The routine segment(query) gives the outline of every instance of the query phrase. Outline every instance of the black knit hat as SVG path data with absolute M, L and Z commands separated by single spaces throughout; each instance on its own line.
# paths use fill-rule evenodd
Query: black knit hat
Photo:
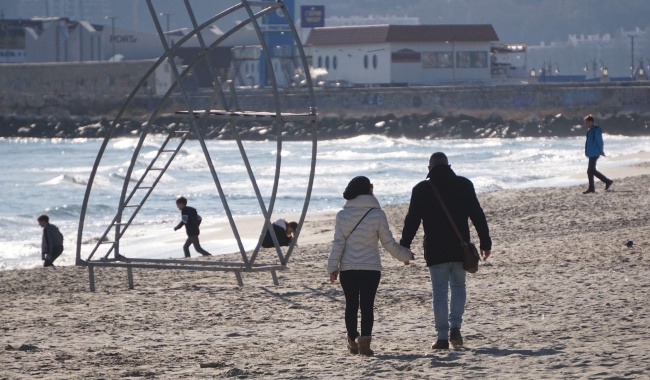
M 370 181 L 367 177 L 363 176 L 357 176 L 352 179 L 348 184 L 343 194 L 343 196 L 346 200 L 350 200 L 355 198 L 360 195 L 370 194 L 371 189 L 371 185 Z

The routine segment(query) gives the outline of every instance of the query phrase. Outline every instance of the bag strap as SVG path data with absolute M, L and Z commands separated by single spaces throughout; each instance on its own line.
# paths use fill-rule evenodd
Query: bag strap
M 449 221 L 454 231 L 461 243 L 461 246 L 465 247 L 467 244 L 463 238 L 459 230 L 458 229 L 456 224 L 446 206 L 443 200 L 436 187 L 431 180 L 426 180 L 432 189 L 441 206 Z
M 376 208 L 372 208 L 368 210 L 357 223 L 345 239 L 347 241 L 350 236 L 351 236 L 354 231 L 365 217 L 367 216 L 370 211 L 374 210 Z

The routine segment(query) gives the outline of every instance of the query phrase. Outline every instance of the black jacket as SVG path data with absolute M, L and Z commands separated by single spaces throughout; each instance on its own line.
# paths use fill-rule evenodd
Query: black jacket
M 450 262 L 462 262 L 462 249 L 461 244 L 439 202 L 427 181 L 431 179 L 438 190 L 454 220 L 461 234 L 466 241 L 470 240 L 468 217 L 473 222 L 480 240 L 480 248 L 484 250 L 491 250 L 492 244 L 485 215 L 478 201 L 472 182 L 466 178 L 456 175 L 449 166 L 437 166 L 431 170 L 426 180 L 419 183 L 413 188 L 408 213 L 405 218 L 400 245 L 409 248 L 422 221 L 425 236 L 424 241 L 424 255 L 428 266 Z
M 177 226 L 177 228 L 181 228 L 185 224 L 187 236 L 198 236 L 200 233 L 199 226 L 201 223 L 202 219 L 195 208 L 186 206 L 181 211 L 181 222 Z
M 292 242 L 292 237 L 286 235 L 286 230 L 280 226 L 275 224 L 272 224 L 275 234 L 278 240 L 279 246 L 287 246 Z M 274 244 L 270 233 L 268 229 L 262 242 L 262 247 L 267 248 L 273 248 Z

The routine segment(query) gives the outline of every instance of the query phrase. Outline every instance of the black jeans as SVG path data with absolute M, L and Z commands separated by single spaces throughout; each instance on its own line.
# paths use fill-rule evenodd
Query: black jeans
M 594 157 L 589 157 L 589 161 L 587 173 L 588 175 L 589 187 L 590 191 L 595 189 L 594 176 L 603 182 L 607 184 L 610 180 L 601 173 L 596 169 L 596 164 L 599 157 L 598 156 Z
M 197 236 L 188 236 L 188 237 L 183 247 L 185 257 L 188 258 L 190 257 L 190 253 L 189 249 L 190 245 L 193 245 L 196 251 L 202 255 L 204 256 L 208 256 L 211 254 L 210 253 L 206 251 L 200 246 L 199 237 Z
M 361 270 L 340 271 L 340 281 L 344 291 L 346 301 L 345 316 L 345 323 L 348 336 L 353 339 L 360 335 L 357 330 L 357 314 L 360 306 L 361 310 L 361 336 L 371 336 L 374 322 L 374 302 L 381 276 L 381 271 Z
M 53 263 L 62 253 L 63 251 L 63 246 L 56 246 L 51 250 L 53 251 L 50 259 L 44 259 L 44 267 L 54 266 Z

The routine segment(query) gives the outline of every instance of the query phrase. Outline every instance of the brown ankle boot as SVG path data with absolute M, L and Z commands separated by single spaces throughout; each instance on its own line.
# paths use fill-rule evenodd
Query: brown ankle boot
M 347 337 L 347 346 L 350 354 L 359 354 L 359 346 L 355 339 L 353 339 L 348 336 Z
M 371 340 L 371 336 L 362 336 L 358 338 L 359 354 L 366 356 L 373 356 L 374 352 L 370 349 Z

